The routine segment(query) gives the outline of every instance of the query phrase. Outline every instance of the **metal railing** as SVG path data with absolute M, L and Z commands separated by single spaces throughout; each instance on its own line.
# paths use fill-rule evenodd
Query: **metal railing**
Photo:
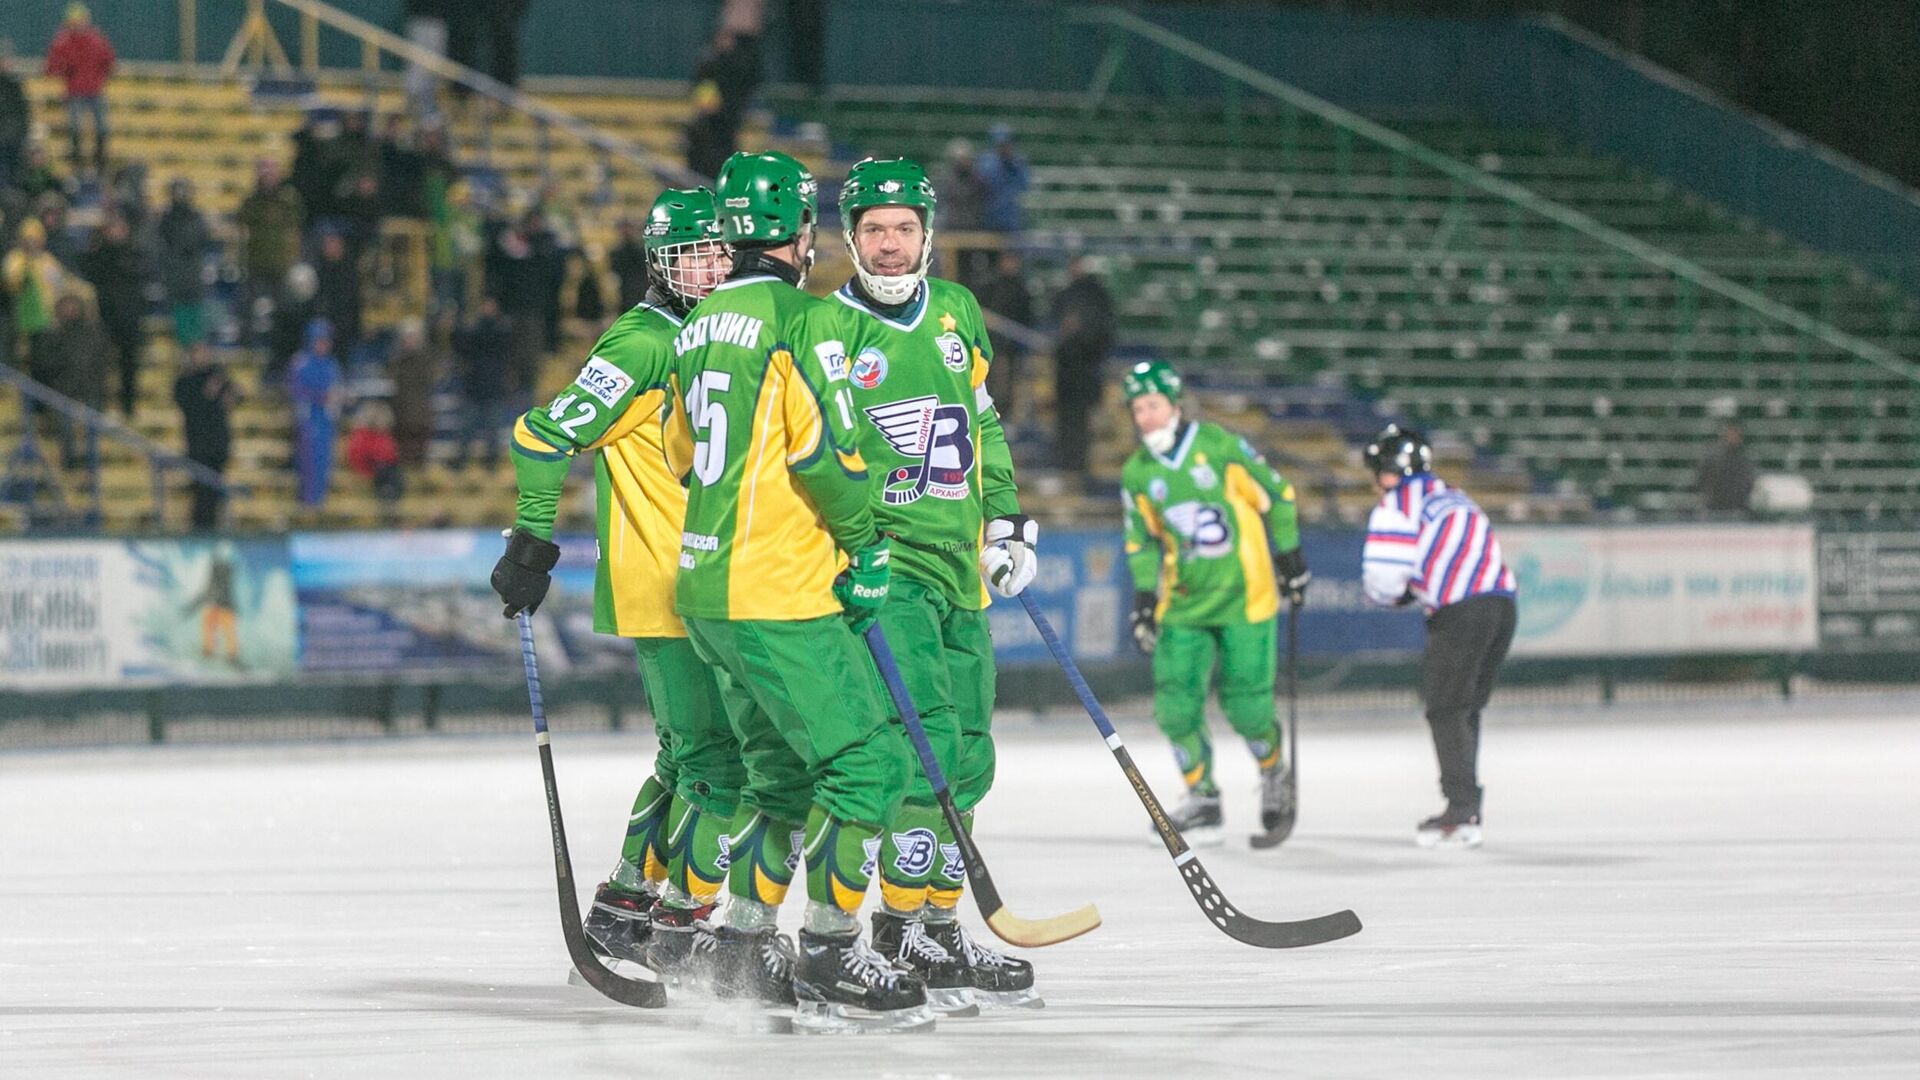
M 1284 105 L 1284 124 L 1296 124 L 1301 115 L 1321 121 L 1344 135 L 1384 150 L 1394 158 L 1394 176 L 1404 181 L 1415 167 L 1448 179 L 1452 184 L 1488 195 L 1645 266 L 1661 271 L 1700 292 L 1715 295 L 1765 320 L 1804 335 L 1915 384 L 1920 384 L 1920 366 L 1878 345 L 1848 333 L 1711 270 L 1694 261 L 1606 225 L 1586 213 L 1544 197 L 1530 189 L 1432 149 L 1408 137 L 1129 12 L 1112 7 L 1091 7 L 1074 10 L 1072 20 L 1109 27 L 1108 50 L 1090 93 L 1097 101 L 1124 61 L 1126 37 L 1136 38 Z
M 529 118 L 538 129 L 543 170 L 552 132 L 575 140 L 607 158 L 622 160 L 645 171 L 666 186 L 696 186 L 707 181 L 683 166 L 664 159 L 647 148 L 597 128 L 572 115 L 362 19 L 317 0 L 269 0 L 274 4 L 297 13 L 300 21 L 300 73 L 318 75 L 320 27 L 327 27 L 356 39 L 361 44 L 362 67 L 370 93 L 381 71 L 383 55 L 423 68 L 438 77 L 467 88 L 489 100 Z M 264 14 L 268 0 L 247 0 L 248 15 L 223 58 L 223 69 L 235 73 L 244 65 L 293 73 L 294 65 L 277 40 Z M 194 0 L 182 0 L 183 24 L 188 18 Z
M 160 521 L 165 511 L 168 472 L 179 472 L 197 485 L 208 487 L 227 497 L 247 495 L 248 489 L 198 462 L 165 449 L 103 413 L 47 387 L 10 366 L 0 363 L 0 381 L 12 386 L 20 395 L 21 441 L 5 462 L 0 500 L 25 503 L 31 520 L 35 501 L 43 491 L 58 503 L 57 517 L 85 528 L 97 528 L 103 519 L 98 442 L 103 437 L 130 447 L 149 466 L 154 518 Z M 69 515 L 57 477 L 45 463 L 35 429 L 36 418 L 29 402 L 59 415 L 65 423 L 81 428 L 85 442 L 85 506 L 78 515 Z

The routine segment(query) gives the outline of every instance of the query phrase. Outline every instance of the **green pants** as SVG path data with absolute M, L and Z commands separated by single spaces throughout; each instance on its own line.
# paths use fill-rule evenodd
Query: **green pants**
M 741 750 L 747 778 L 741 801 L 783 821 L 804 821 L 815 802 L 837 819 L 883 825 L 891 820 L 905 789 L 912 754 L 898 730 L 888 725 L 873 685 L 863 645 L 839 615 L 794 621 L 687 619 L 692 642 L 702 657 L 718 669 L 721 696 Z
M 996 760 L 990 727 L 996 689 L 996 673 L 987 613 L 955 606 L 934 588 L 911 578 L 895 578 L 878 622 L 901 669 L 901 675 L 958 809 L 970 813 L 992 786 Z M 965 874 L 956 842 L 938 807 L 930 783 L 916 763 L 899 819 L 885 835 L 880 866 L 886 903 L 897 910 L 915 910 L 930 896 L 944 907 L 957 903 Z M 884 699 L 891 703 L 882 684 L 876 683 Z
M 719 837 L 736 812 L 746 770 L 712 668 L 700 659 L 688 639 L 642 638 L 634 641 L 642 688 L 655 722 L 658 744 L 653 774 L 636 797 L 613 881 L 633 889 L 646 882 L 668 881 L 701 903 L 712 898 L 725 876 Z
M 702 660 L 689 640 L 676 638 L 641 638 L 634 641 L 641 680 L 656 727 L 659 746 L 654 773 L 678 797 L 707 814 L 730 818 L 734 814 L 745 779 L 740 750 L 712 667 Z
M 1277 633 L 1275 619 L 1258 622 L 1215 626 L 1162 625 L 1152 661 L 1155 684 L 1154 713 L 1156 722 L 1173 743 L 1175 755 L 1189 787 L 1207 794 L 1217 790 L 1212 777 L 1212 748 L 1205 726 L 1205 704 L 1217 661 L 1219 670 L 1218 693 L 1221 707 L 1233 729 L 1245 739 L 1263 769 L 1277 762 L 1279 739 L 1274 697 Z

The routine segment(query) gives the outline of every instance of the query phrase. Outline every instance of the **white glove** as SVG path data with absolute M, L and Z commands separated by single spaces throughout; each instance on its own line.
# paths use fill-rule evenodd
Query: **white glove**
M 1033 582 L 1037 572 L 1037 557 L 1034 550 L 1038 539 L 1038 523 L 1023 515 L 1008 515 L 990 519 L 985 526 L 984 544 L 979 557 L 980 574 L 987 586 L 1000 596 L 1010 598 L 1017 596 Z

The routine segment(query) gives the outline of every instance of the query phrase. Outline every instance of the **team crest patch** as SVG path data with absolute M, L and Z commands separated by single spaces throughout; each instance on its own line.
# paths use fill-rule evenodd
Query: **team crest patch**
M 805 839 L 805 833 L 803 829 L 791 831 L 790 836 L 790 851 L 783 863 L 790 874 L 797 872 L 802 862 Z
M 887 377 L 889 364 L 888 359 L 882 351 L 872 346 L 862 350 L 853 361 L 850 373 L 852 383 L 862 389 L 874 389 Z
M 1154 477 L 1148 485 L 1148 493 L 1151 500 L 1156 503 L 1164 504 L 1169 496 L 1169 488 L 1164 478 Z
M 896 453 L 913 461 L 888 469 L 882 499 L 889 506 L 906 505 L 928 495 L 947 500 L 965 500 L 972 494 L 967 480 L 974 466 L 975 453 L 971 438 L 969 410 L 963 405 L 943 404 L 932 394 L 870 407 L 862 410 Z
M 633 378 L 602 357 L 592 356 L 575 380 L 575 385 L 607 406 L 612 408 L 634 384 Z
M 843 344 L 838 341 L 827 341 L 815 346 L 816 355 L 821 362 L 828 381 L 843 381 L 847 378 L 848 367 Z
M 877 870 L 881 845 L 881 839 L 877 836 L 862 839 L 863 853 L 864 857 L 860 870 L 860 874 L 863 879 L 870 879 Z
M 956 372 L 964 372 L 967 368 L 967 352 L 964 344 L 956 334 L 944 333 L 935 339 L 936 346 L 940 349 L 944 365 L 950 370 Z
M 897 852 L 894 862 L 894 869 L 910 879 L 925 875 L 931 870 L 937 846 L 937 839 L 932 831 L 924 828 L 917 828 L 904 832 L 892 833 L 892 840 Z
M 1189 474 L 1195 484 L 1203 489 L 1215 487 L 1218 483 L 1218 476 L 1214 469 L 1209 465 L 1202 463 L 1194 466 L 1189 470 Z
M 944 879 L 955 881 L 965 881 L 967 876 L 959 845 L 957 843 L 941 845 L 942 865 L 941 874 Z

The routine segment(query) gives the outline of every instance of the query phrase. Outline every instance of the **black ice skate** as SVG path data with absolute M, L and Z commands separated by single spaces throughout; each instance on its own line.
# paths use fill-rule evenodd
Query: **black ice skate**
M 1480 846 L 1483 838 L 1480 808 L 1459 805 L 1450 803 L 1445 811 L 1420 823 L 1416 835 L 1416 843 L 1422 848 L 1472 848 Z
M 706 921 L 714 911 L 713 903 L 692 908 L 682 908 L 660 903 L 653 909 L 650 932 L 647 943 L 645 964 L 670 986 L 704 985 L 710 979 L 713 950 L 713 931 Z
M 799 935 L 799 955 L 793 987 L 798 1001 L 794 1023 L 802 1031 L 816 1033 L 883 1031 L 932 1031 L 936 1016 L 927 1002 L 925 986 L 920 979 L 877 954 L 855 931 L 838 935 L 816 934 L 803 929 Z
M 940 1017 L 976 1016 L 980 1011 L 973 998 L 971 973 L 962 959 L 933 938 L 923 923 L 878 909 L 872 917 L 872 942 L 874 950 L 919 977 L 926 987 L 927 1002 Z
M 658 899 L 651 894 L 624 888 L 612 882 L 605 882 L 598 886 L 583 926 L 593 951 L 599 956 L 644 965 L 646 961 L 646 944 L 651 928 L 651 912 Z
M 1176 807 L 1167 812 L 1168 819 L 1183 836 L 1190 847 L 1219 846 L 1224 840 L 1221 798 L 1217 792 L 1208 794 L 1190 790 L 1186 798 Z
M 1278 763 L 1261 771 L 1261 826 L 1263 831 L 1250 837 L 1253 848 L 1267 848 L 1277 846 L 1289 837 L 1293 829 L 1297 813 L 1296 791 L 1291 769 Z
M 722 926 L 714 929 L 714 955 L 712 988 L 717 998 L 753 1001 L 763 1005 L 792 1007 L 796 1002 L 793 987 L 796 952 L 792 941 L 772 927 L 750 930 Z
M 959 922 L 955 921 L 926 924 L 928 936 L 966 964 L 975 1001 L 987 1008 L 1008 1006 L 1036 1009 L 1044 1007 L 1044 1001 L 1035 990 L 1032 965 L 1026 961 L 1008 956 L 977 942 Z

